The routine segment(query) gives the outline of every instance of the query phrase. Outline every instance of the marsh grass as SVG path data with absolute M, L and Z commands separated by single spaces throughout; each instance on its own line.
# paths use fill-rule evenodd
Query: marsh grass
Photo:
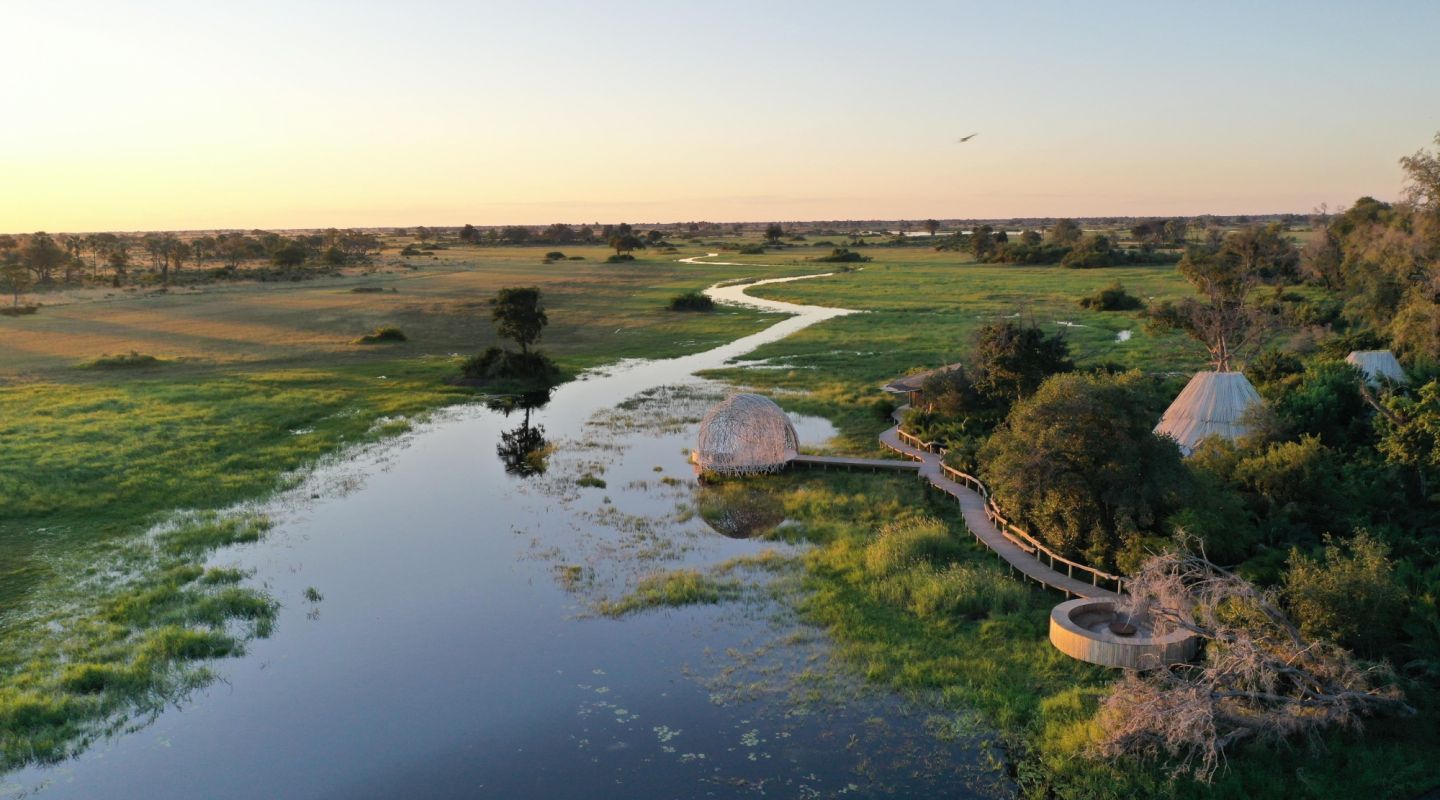
M 618 599 L 598 601 L 594 608 L 602 615 L 617 618 L 641 611 L 659 608 L 675 608 L 692 605 L 715 604 L 740 598 L 743 590 L 742 582 L 734 579 L 719 578 L 696 569 L 682 569 L 652 574 L 641 578 L 633 589 Z
M 229 568 L 204 569 L 200 563 L 216 549 L 262 536 L 269 521 L 252 514 L 199 513 L 181 516 L 142 543 L 133 543 L 105 564 L 72 564 L 76 572 L 91 577 L 72 587 L 64 599 L 42 613 L 7 620 L 3 633 L 6 646 L 0 653 L 0 772 L 35 763 L 54 763 L 76 753 L 94 739 L 178 700 L 214 678 L 203 662 L 242 653 L 248 639 L 270 635 L 279 605 L 264 592 L 239 585 L 245 573 Z

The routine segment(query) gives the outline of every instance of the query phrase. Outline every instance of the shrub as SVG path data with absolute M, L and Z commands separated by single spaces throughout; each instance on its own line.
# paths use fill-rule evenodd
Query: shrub
M 701 292 L 691 291 L 672 298 L 669 304 L 669 309 L 673 311 L 687 311 L 708 312 L 714 310 L 715 304 L 713 300 Z
M 1135 310 L 1143 308 L 1143 302 L 1138 298 L 1127 293 L 1121 282 L 1116 282 L 1107 287 L 1097 290 L 1091 294 L 1081 298 L 1079 304 L 1081 308 L 1103 311 L 1116 311 Z
M 842 247 L 833 249 L 829 255 L 812 259 L 817 262 L 830 263 L 859 263 L 872 261 L 871 257 L 862 255 L 847 248 Z
M 1069 268 L 1092 268 L 1109 266 L 1116 257 L 1116 253 L 1110 238 L 1101 234 L 1091 234 L 1083 237 L 1061 260 L 1061 266 Z
M 519 353 L 492 346 L 482 353 L 467 360 L 462 366 L 462 373 L 465 378 L 473 380 L 515 379 L 520 380 L 548 380 L 554 378 L 559 372 L 558 368 L 551 359 L 539 352 Z
M 400 328 L 392 326 L 383 326 L 355 340 L 355 344 L 373 344 L 403 342 L 407 341 L 408 337 Z
M 606 263 L 621 263 L 634 261 L 635 259 L 633 255 L 626 253 L 624 254 L 615 254 L 611 255 L 606 258 Z
M 1344 548 L 1328 536 L 1322 560 L 1313 559 L 1295 550 L 1291 550 L 1289 571 L 1285 577 L 1285 596 L 1292 614 L 1306 636 L 1332 641 L 1371 657 L 1378 656 L 1394 643 L 1404 611 L 1405 595 L 1394 577 L 1394 568 L 1386 545 L 1362 529 Z
M 39 309 L 39 305 L 26 305 L 20 306 L 11 305 L 7 306 L 0 306 L 0 316 L 16 316 L 29 315 L 37 313 Z
M 407 245 L 401 250 L 400 255 L 408 257 L 411 256 L 415 256 L 424 255 L 424 253 L 413 245 Z
M 758 245 L 745 245 L 738 248 L 738 253 L 744 255 L 763 255 L 766 251 L 765 247 Z
M 551 261 L 558 260 L 565 260 L 566 258 L 565 253 L 558 251 L 550 251 L 545 254 L 544 258 Z
M 882 528 L 877 537 L 865 548 L 865 563 L 867 572 L 877 576 L 890 574 L 920 563 L 948 563 L 960 554 L 960 544 L 943 523 L 932 518 L 920 518 L 891 523 Z
M 129 354 L 103 355 L 88 364 L 89 368 L 105 369 L 145 368 L 159 365 L 161 361 L 156 357 L 146 354 L 142 354 L 132 350 Z

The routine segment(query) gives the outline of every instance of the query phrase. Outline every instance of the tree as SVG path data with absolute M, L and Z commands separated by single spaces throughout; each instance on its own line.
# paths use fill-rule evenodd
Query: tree
M 1052 374 L 1071 371 L 1074 365 L 1068 358 L 1069 350 L 1062 333 L 1047 336 L 1034 324 L 1022 326 L 1012 321 L 988 323 L 976 332 L 972 353 L 973 380 L 975 388 L 992 403 L 1006 409 L 1015 401 L 1031 394 Z
M 1267 275 L 1277 276 L 1286 271 L 1292 272 L 1298 260 L 1288 240 L 1280 244 L 1272 235 L 1253 232 L 1231 236 L 1219 249 L 1192 246 L 1178 264 L 1178 268 L 1200 294 L 1200 299 L 1188 298 L 1177 304 L 1162 303 L 1151 316 L 1161 326 L 1181 329 L 1205 347 L 1214 368 L 1219 371 L 1228 371 L 1238 366 L 1237 361 L 1255 353 L 1271 320 L 1247 302 L 1252 292 Z
M 644 247 L 644 243 L 639 237 L 632 233 L 614 233 L 609 239 L 608 243 L 616 252 L 617 257 L 624 253 L 629 253 L 638 248 Z
M 169 246 L 168 256 L 177 275 L 183 267 L 184 263 L 192 257 L 194 251 L 191 245 L 180 239 L 172 237 Z M 165 277 L 165 285 L 169 286 L 169 275 L 168 270 Z
M 928 219 L 923 222 L 923 226 L 929 236 L 934 237 L 938 232 L 940 228 L 940 223 L 934 219 Z
M 1311 639 L 1322 639 L 1354 650 L 1371 659 L 1381 657 L 1393 643 L 1404 615 L 1405 594 L 1396 580 L 1388 546 L 1362 529 L 1346 544 L 1327 536 L 1322 560 L 1313 559 L 1296 549 L 1290 550 L 1290 570 L 1285 574 L 1284 595 L 1288 606 L 1302 634 Z
M 1163 535 L 1162 523 L 1170 513 L 1181 507 L 1189 492 L 1189 478 L 1175 443 L 1154 434 L 1155 412 L 1141 374 L 1133 372 L 1116 376 L 1073 373 L 1051 376 L 1032 397 L 1017 402 L 982 450 L 980 463 L 997 503 L 1024 528 L 1064 553 L 1104 568 L 1136 562 L 1144 548 L 1144 537 Z
M 1050 229 L 1047 236 L 1051 243 L 1064 246 L 1072 245 L 1080 239 L 1082 231 L 1079 225 L 1072 219 L 1058 219 Z
M 1176 774 L 1190 774 L 1207 782 L 1224 762 L 1227 750 L 1239 742 L 1254 740 L 1277 742 L 1333 727 L 1358 727 L 1363 716 L 1378 712 L 1413 714 L 1386 667 L 1358 663 L 1345 650 L 1321 641 L 1310 641 L 1283 612 L 1276 597 L 1197 555 L 1180 550 L 1153 556 L 1130 578 L 1120 612 L 1147 621 L 1158 634 L 1184 629 L 1205 642 L 1204 662 L 1128 673 L 1112 687 L 1097 718 L 1102 732 L 1094 753 L 1105 758 L 1170 756 Z
M 465 224 L 459 232 L 458 237 L 460 241 L 470 244 L 474 244 L 478 242 L 479 238 L 479 231 L 471 224 Z
M 785 233 L 784 228 L 778 223 L 771 223 L 765 228 L 764 237 L 768 243 L 775 244 L 779 242 L 784 237 Z
M 1116 253 L 1110 238 L 1102 234 L 1089 234 L 1082 237 L 1061 260 L 1061 265 L 1068 268 L 1092 268 L 1109 266 L 1116 257 Z
M 0 291 L 11 294 L 13 299 L 12 306 L 19 307 L 19 295 L 29 290 L 33 284 L 28 270 L 13 250 L 0 251 Z
M 303 264 L 308 256 L 308 251 L 301 243 L 292 240 L 284 243 L 277 247 L 271 254 L 271 261 L 274 265 L 287 268 L 297 267 Z
M 34 275 L 36 284 L 48 285 L 54 282 L 54 271 L 68 260 L 65 251 L 45 232 L 38 232 L 29 236 L 20 250 L 20 256 L 24 264 Z
M 425 226 L 420 226 L 415 229 L 414 238 L 421 242 L 422 244 L 434 238 L 432 230 Z
M 123 240 L 119 240 L 108 248 L 107 263 L 112 271 L 112 285 L 117 288 L 123 284 L 128 274 L 127 270 L 130 263 L 129 243 Z
M 1440 150 L 1432 153 L 1422 149 L 1411 155 L 1400 159 L 1400 163 L 1406 172 L 1405 197 L 1411 203 L 1421 210 L 1433 212 L 1440 210 Z M 1434 137 L 1435 144 L 1440 148 L 1440 131 Z
M 977 261 L 985 262 L 990 260 L 996 253 L 997 247 L 992 227 L 988 225 L 981 225 L 973 228 L 969 241 L 969 246 Z
M 544 327 L 548 324 L 548 319 L 541 304 L 542 296 L 541 290 L 535 287 L 502 288 L 497 295 L 492 315 L 492 320 L 499 335 L 513 340 L 519 345 L 523 353 L 529 353 L 529 346 L 538 340 Z

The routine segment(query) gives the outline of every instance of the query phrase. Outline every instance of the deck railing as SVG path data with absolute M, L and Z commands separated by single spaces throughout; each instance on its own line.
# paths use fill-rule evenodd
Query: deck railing
M 976 477 L 941 462 L 942 474 L 976 492 L 984 498 L 986 515 L 1002 534 L 1023 551 L 1044 563 L 1041 557 L 1048 558 L 1050 568 L 1058 571 L 1056 563 L 1066 566 L 1066 575 L 1073 578 L 1076 571 L 1090 575 L 1092 585 L 1101 586 L 1101 581 L 1113 584 L 1116 594 L 1123 592 L 1124 578 L 1072 560 L 1058 554 L 1004 516 L 986 485 Z M 943 459 L 949 450 L 936 442 L 927 442 L 905 431 L 897 425 L 896 432 L 899 439 L 910 446 L 939 456 Z M 916 460 L 921 460 L 912 454 L 897 450 L 901 454 Z

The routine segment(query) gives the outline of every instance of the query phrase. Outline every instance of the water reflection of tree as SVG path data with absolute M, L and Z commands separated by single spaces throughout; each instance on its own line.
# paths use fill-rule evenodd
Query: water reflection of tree
M 776 529 L 785 519 L 785 511 L 781 500 L 772 493 L 744 485 L 722 484 L 702 487 L 698 492 L 697 505 L 700 515 L 711 528 L 728 537 L 745 539 L 764 535 Z
M 546 469 L 550 446 L 544 435 L 544 426 L 530 423 L 532 411 L 543 407 L 550 399 L 549 390 L 492 400 L 486 405 L 508 417 L 514 411 L 521 410 L 523 414 L 520 425 L 508 431 L 502 432 L 496 451 L 507 473 L 523 477 L 529 477 L 543 474 Z

